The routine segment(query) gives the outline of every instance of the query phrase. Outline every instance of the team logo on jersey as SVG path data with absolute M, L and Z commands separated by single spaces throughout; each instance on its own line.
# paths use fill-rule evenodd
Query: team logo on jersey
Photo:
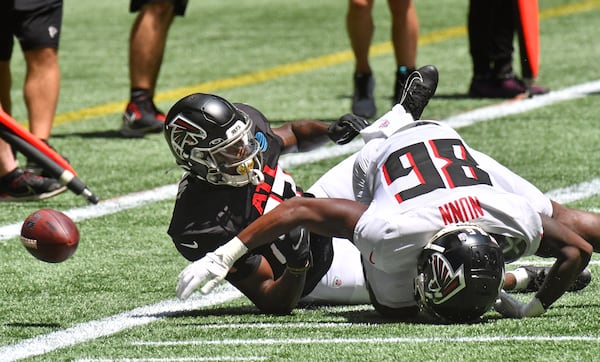
M 183 158 L 185 157 L 184 150 L 188 149 L 188 146 L 193 146 L 199 143 L 199 140 L 203 140 L 207 138 L 207 132 L 202 128 L 193 123 L 181 114 L 178 114 L 168 125 L 168 127 L 172 128 L 171 137 L 171 143 L 174 147 L 175 151 Z
M 431 257 L 432 272 L 433 276 L 427 287 L 430 298 L 433 303 L 438 304 L 444 303 L 466 287 L 464 272 L 464 265 L 462 265 L 455 271 L 449 261 L 440 253 L 434 253 Z
M 258 141 L 260 148 L 261 151 L 263 152 L 267 150 L 268 144 L 266 136 L 261 132 L 257 132 L 255 135 L 255 139 Z
M 341 288 L 343 283 L 341 278 L 340 277 L 336 275 L 333 279 L 332 286 L 335 288 Z

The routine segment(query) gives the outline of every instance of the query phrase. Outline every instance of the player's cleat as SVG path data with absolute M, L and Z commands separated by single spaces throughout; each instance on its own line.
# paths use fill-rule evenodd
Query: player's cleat
M 527 94 L 531 96 L 539 95 L 548 93 L 550 89 L 537 85 L 532 85 L 528 90 L 524 82 L 513 75 L 507 77 L 502 79 L 474 78 L 471 83 L 468 95 L 472 98 L 501 98 L 508 99 Z
M 353 78 L 354 86 L 354 90 L 352 100 L 352 113 L 364 118 L 373 118 L 376 113 L 376 108 L 374 96 L 375 79 L 372 74 L 359 73 L 355 73 Z
M 0 178 L 0 202 L 15 202 L 37 200 L 42 200 L 60 194 L 66 190 L 66 186 L 61 185 L 56 179 L 35 175 L 18 168 L 8 174 Z
M 540 288 L 543 283 L 550 268 L 550 267 L 522 266 L 517 268 L 517 269 L 521 268 L 525 270 L 527 274 L 528 282 L 525 288 L 521 290 L 513 290 L 520 292 L 537 292 Z M 576 279 L 573 283 L 567 290 L 568 292 L 578 291 L 587 287 L 590 283 L 592 278 L 590 269 L 586 268 L 578 275 Z
M 418 120 L 421 117 L 423 110 L 435 93 L 438 82 L 438 71 L 436 67 L 432 65 L 427 65 L 416 70 L 410 74 L 406 81 L 399 104 L 400 103 L 406 111 L 412 115 L 414 120 Z
M 400 66 L 396 72 L 396 80 L 394 84 L 394 94 L 392 100 L 392 107 L 400 102 L 405 84 L 410 74 L 417 69 L 411 67 L 411 68 L 404 66 Z
M 130 102 L 127 106 L 122 118 L 122 126 L 120 130 L 120 134 L 125 137 L 133 137 L 138 138 L 150 133 L 161 133 L 165 119 L 165 114 L 157 109 L 151 100 L 146 100 L 141 102 Z

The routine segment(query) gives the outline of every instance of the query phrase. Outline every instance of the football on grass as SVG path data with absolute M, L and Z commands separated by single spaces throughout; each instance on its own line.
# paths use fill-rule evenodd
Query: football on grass
M 40 209 L 27 217 L 22 225 L 20 239 L 27 251 L 38 259 L 50 263 L 59 263 L 64 261 L 73 255 L 77 248 L 79 240 L 79 231 L 72 219 L 63 213 L 53 209 Z

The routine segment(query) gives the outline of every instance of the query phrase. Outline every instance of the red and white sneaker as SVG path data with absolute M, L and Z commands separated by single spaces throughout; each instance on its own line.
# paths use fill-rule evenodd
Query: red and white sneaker
M 142 102 L 130 102 L 127 106 L 122 118 L 122 126 L 119 132 L 123 137 L 138 138 L 143 137 L 149 133 L 160 133 L 163 128 L 164 122 L 166 118 L 164 113 L 157 109 L 151 100 L 147 100 Z
M 56 179 L 36 175 L 18 168 L 8 174 L 0 178 L 0 202 L 16 202 L 38 200 L 45 199 L 60 194 L 66 190 L 66 186 L 61 185 Z

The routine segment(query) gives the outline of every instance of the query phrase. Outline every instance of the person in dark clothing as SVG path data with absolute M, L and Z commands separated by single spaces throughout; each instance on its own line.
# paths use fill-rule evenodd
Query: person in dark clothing
M 516 76 L 513 69 L 513 58 L 514 48 L 513 44 L 518 20 L 518 12 L 515 1 L 497 0 L 470 0 L 468 15 L 468 36 L 473 68 L 473 76 L 468 93 L 469 97 L 478 98 L 511 98 L 527 93 L 531 96 L 548 93 L 548 89 L 539 85 L 527 84 Z

